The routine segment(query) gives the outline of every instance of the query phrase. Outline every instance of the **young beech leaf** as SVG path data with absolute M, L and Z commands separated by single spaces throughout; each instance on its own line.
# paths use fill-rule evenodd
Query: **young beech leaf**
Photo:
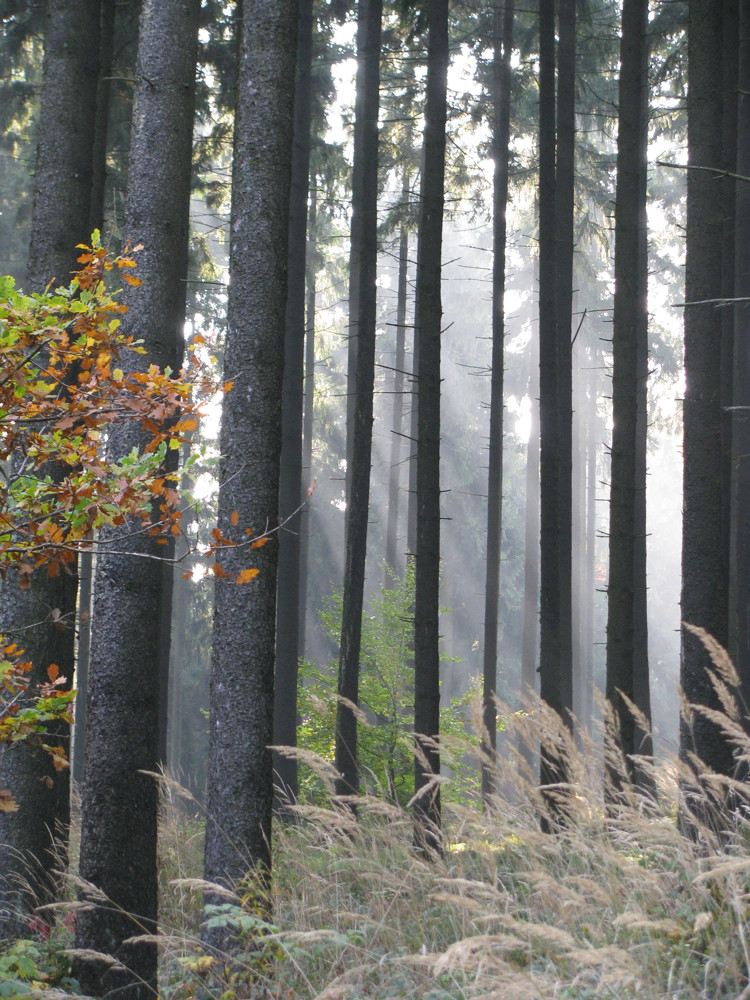
M 248 583 L 254 579 L 259 574 L 259 570 L 256 568 L 249 568 L 241 571 L 237 577 L 235 582 L 238 584 L 243 584 Z

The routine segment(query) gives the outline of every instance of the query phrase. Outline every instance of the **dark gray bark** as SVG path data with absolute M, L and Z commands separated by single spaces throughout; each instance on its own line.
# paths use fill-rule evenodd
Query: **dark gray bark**
M 439 786 L 426 788 L 440 771 L 440 756 L 436 741 L 439 735 L 439 586 L 440 564 L 440 372 L 442 305 L 441 292 L 441 262 L 445 169 L 447 72 L 449 61 L 448 26 L 448 0 L 432 0 L 426 12 L 429 31 L 423 164 L 417 261 L 416 369 L 418 374 L 417 425 L 415 618 L 415 781 L 414 832 L 415 845 L 428 856 L 440 852 L 442 842 Z
M 54 278 L 56 285 L 67 285 L 76 266 L 76 244 L 88 241 L 99 56 L 99 0 L 50 0 L 45 17 L 45 48 L 30 247 L 26 283 L 28 293 L 40 291 Z M 0 852 L 0 926 L 9 927 L 10 911 L 48 900 L 54 884 L 49 875 L 54 835 L 60 836 L 64 856 L 69 818 L 69 773 L 56 774 L 46 754 L 24 746 L 0 750 L 0 784 L 9 789 L 20 806 L 18 812 L 0 814 L 0 843 L 8 846 Z M 43 568 L 35 573 L 30 590 L 20 591 L 13 573 L 2 583 L 2 632 L 17 641 L 34 667 L 30 680 L 30 695 L 38 684 L 47 680 L 47 667 L 56 662 L 62 675 L 73 683 L 75 616 L 77 577 L 74 563 L 71 573 L 49 578 Z M 61 724 L 55 731 L 54 738 L 68 749 L 69 728 Z
M 726 647 L 728 638 L 728 590 L 722 517 L 722 458 L 721 367 L 722 313 L 709 304 L 695 304 L 685 308 L 685 367 L 682 583 L 681 610 L 683 621 L 703 628 Z M 722 281 L 723 200 L 721 187 L 710 169 L 722 169 L 722 73 L 717 71 L 722 59 L 722 5 L 708 0 L 690 0 L 688 47 L 688 155 L 685 301 L 692 304 L 721 297 Z M 695 754 L 716 773 L 731 774 L 733 767 L 733 752 L 717 726 L 697 712 L 690 720 L 681 720 L 680 753 L 683 761 Z M 681 683 L 688 701 L 701 706 L 720 707 L 710 679 L 711 661 L 698 638 L 682 630 Z
M 281 472 L 279 490 L 280 517 L 287 520 L 279 538 L 277 601 L 276 675 L 274 715 L 274 745 L 296 746 L 298 665 L 299 655 L 300 547 L 301 513 L 292 514 L 299 508 L 302 498 L 302 464 L 305 329 L 305 292 L 308 200 L 311 140 L 311 82 L 313 35 L 313 0 L 300 0 L 294 111 L 294 135 L 289 230 L 288 294 L 286 308 L 284 380 L 283 384 Z M 287 802 L 295 802 L 299 792 L 297 760 L 276 753 L 273 762 L 277 785 L 277 811 Z
M 734 380 L 735 349 L 734 345 L 735 317 L 733 308 L 722 308 L 721 370 L 722 444 L 722 512 L 723 555 L 728 586 L 728 623 L 727 644 L 730 651 L 734 643 L 733 610 L 736 578 L 732 574 L 733 553 L 731 539 L 732 472 L 733 456 L 732 452 Z M 722 0 L 722 156 L 723 168 L 732 174 L 736 172 L 738 151 L 738 135 L 739 9 L 739 0 Z M 722 275 L 721 296 L 730 300 L 735 294 L 736 263 L 735 256 L 737 181 L 734 176 L 723 176 L 721 180 L 722 208 Z
M 90 197 L 89 230 L 101 229 L 103 222 L 106 179 L 107 173 L 106 165 L 108 123 L 112 77 L 116 8 L 115 0 L 100 0 L 100 51 L 95 130 L 92 154 L 92 179 Z
M 134 77 L 140 0 L 118 7 L 116 0 L 106 0 L 101 4 L 100 41 L 100 70 L 93 151 L 89 230 L 99 229 L 105 242 L 111 238 L 111 234 L 104 235 L 106 214 L 105 205 L 108 175 L 108 151 L 112 137 L 116 147 L 111 153 L 119 161 L 118 180 L 127 176 L 127 146 L 129 142 L 129 126 L 123 130 L 128 140 L 124 148 L 117 142 L 123 138 L 120 128 L 116 137 L 110 136 L 109 122 L 114 115 L 124 115 L 129 124 L 132 113 L 132 96 L 130 88 L 126 92 L 129 98 L 122 107 L 122 95 L 114 101 L 111 75 L 116 72 L 127 72 Z M 86 707 L 91 635 L 91 601 L 93 585 L 93 554 L 88 552 L 79 555 L 78 636 L 76 652 L 75 679 L 76 694 L 72 778 L 80 786 L 83 780 L 86 724 Z M 112 197 L 125 197 L 124 185 L 118 183 L 109 190 Z M 122 70 L 114 69 L 115 49 Z M 129 67 L 123 57 L 130 57 Z
M 235 384 L 223 402 L 218 525 L 224 536 L 240 542 L 247 541 L 246 528 L 259 533 L 278 521 L 285 308 L 287 293 L 288 230 L 293 136 L 293 113 L 298 9 L 295 0 L 245 0 L 235 123 L 228 328 L 224 364 L 226 378 Z M 270 876 L 271 824 L 273 794 L 272 755 L 276 592 L 278 540 L 274 535 L 264 547 L 251 551 L 243 546 L 222 551 L 218 559 L 228 576 L 216 581 L 211 674 L 208 797 L 205 857 L 205 878 L 233 887 L 251 870 L 263 884 Z M 236 585 L 236 576 L 249 565 L 259 568 L 259 576 L 248 585 Z M 231 944 L 219 933 L 211 936 L 211 944 Z M 236 527 L 231 520 L 235 511 L 240 516 Z
M 493 12 L 492 149 L 494 164 L 493 204 L 492 342 L 486 568 L 483 673 L 483 720 L 482 797 L 485 805 L 493 791 L 495 770 L 493 759 L 497 741 L 497 712 L 495 702 L 497 683 L 497 656 L 502 526 L 504 392 L 504 371 L 506 215 L 508 196 L 511 73 L 510 56 L 512 45 L 514 0 L 505 0 L 504 6 L 496 5 Z
M 540 6 L 539 135 L 539 305 L 540 424 L 540 571 L 541 587 L 540 610 L 540 677 L 541 695 L 553 709 L 562 713 L 565 701 L 559 669 L 561 658 L 559 588 L 560 545 L 559 524 L 559 486 L 561 474 L 559 459 L 558 386 L 558 368 L 556 334 L 555 237 L 555 78 L 555 25 L 553 4 L 549 3 Z
M 158 788 L 153 778 L 144 773 L 156 770 L 159 748 L 160 646 L 163 590 L 161 562 L 151 557 L 162 555 L 167 548 L 142 532 L 132 533 L 133 524 L 102 533 L 103 551 L 98 555 L 95 585 L 84 784 L 83 788 L 80 875 L 111 899 L 111 904 L 78 914 L 76 945 L 115 956 L 126 969 L 107 971 L 97 962 L 78 961 L 77 975 L 86 994 L 150 998 L 156 988 L 156 946 L 152 943 L 125 944 L 126 938 L 155 928 L 157 913 L 156 847 Z M 188 220 L 199 0 L 146 0 L 142 6 L 126 208 L 126 231 L 132 243 L 143 243 L 138 272 L 144 286 L 126 294 L 128 328 L 143 341 L 146 355 L 123 358 L 123 367 L 144 371 L 151 364 L 177 369 L 181 361 L 187 263 Z M 116 458 L 147 442 L 149 436 L 135 423 L 112 426 L 109 454 Z
M 336 782 L 337 795 L 353 794 L 358 790 L 357 725 L 354 711 L 340 699 L 359 704 L 359 665 L 369 506 L 376 326 L 378 126 L 382 0 L 360 0 L 357 47 L 358 61 L 354 161 L 352 237 L 350 286 L 354 291 L 349 298 L 357 302 L 356 351 L 354 394 L 350 383 L 347 398 L 353 401 L 350 464 L 347 468 L 347 505 L 345 557 L 336 721 L 335 765 L 340 777 Z M 354 333 L 350 328 L 350 345 Z
M 619 773 L 613 761 L 608 770 L 608 793 L 616 800 L 624 780 L 632 779 L 644 791 L 654 791 L 648 768 L 644 769 L 633 756 L 652 757 L 646 592 L 646 473 L 648 349 L 646 180 L 647 176 L 648 79 L 647 0 L 625 0 L 622 13 L 615 233 L 612 394 L 613 422 L 611 453 L 606 694 L 614 712 L 615 732 L 608 734 L 623 755 L 626 774 Z M 626 702 L 634 704 L 649 727 L 640 726 Z
M 569 0 L 560 3 L 560 96 L 555 100 L 555 20 L 553 3 L 540 5 L 539 212 L 540 412 L 540 513 L 541 531 L 540 568 L 541 588 L 540 611 L 540 691 L 542 699 L 569 724 L 572 705 L 571 590 L 571 427 L 570 318 L 572 295 L 572 202 L 574 122 L 573 108 L 575 8 Z M 541 754 L 541 785 L 554 784 L 565 779 L 565 764 L 550 746 Z
M 739 409 L 732 409 L 732 451 L 730 573 L 730 649 L 741 680 L 741 693 L 744 706 L 750 705 L 750 519 L 747 514 L 750 497 L 750 302 L 737 302 L 733 308 L 735 329 L 733 349 L 734 357 L 733 405 Z M 739 59 L 739 105 L 736 172 L 742 176 L 750 176 L 750 1 L 740 0 Z M 736 185 L 735 237 L 736 241 L 734 294 L 740 299 L 750 297 L 750 189 L 745 182 Z
M 560 465 L 559 494 L 559 551 L 560 659 L 558 667 L 562 700 L 561 714 L 567 723 L 573 705 L 572 618 L 572 319 L 573 301 L 574 213 L 575 105 L 575 60 L 576 0 L 558 0 L 558 62 L 557 85 L 555 215 L 556 241 L 556 327 L 558 382 L 559 461 Z

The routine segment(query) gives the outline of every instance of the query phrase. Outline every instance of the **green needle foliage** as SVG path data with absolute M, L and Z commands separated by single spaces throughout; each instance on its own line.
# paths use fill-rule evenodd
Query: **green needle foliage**
M 391 802 L 405 805 L 414 794 L 412 734 L 414 730 L 413 688 L 414 681 L 413 640 L 414 569 L 410 564 L 393 589 L 384 589 L 363 612 L 360 675 L 360 701 L 358 751 L 362 784 L 369 792 L 384 796 Z M 310 661 L 301 662 L 300 723 L 298 730 L 298 745 L 331 762 L 334 756 L 336 708 L 336 658 L 322 667 Z M 441 709 L 441 733 L 449 739 L 466 737 L 467 709 L 473 692 L 471 687 L 466 697 L 453 699 Z M 342 595 L 335 591 L 324 603 L 319 615 L 326 635 L 334 641 L 339 639 L 342 608 Z M 302 796 L 315 799 L 321 791 L 318 776 L 311 770 L 304 768 L 301 778 Z M 458 782 L 452 791 L 457 794 L 461 786 Z

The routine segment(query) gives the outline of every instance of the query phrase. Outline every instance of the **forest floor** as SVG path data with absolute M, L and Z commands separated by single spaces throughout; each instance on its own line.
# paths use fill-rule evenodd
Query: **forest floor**
M 616 808 L 604 804 L 600 742 L 576 742 L 551 714 L 538 711 L 512 722 L 535 742 L 541 733 L 568 754 L 570 784 L 560 791 L 555 813 L 566 821 L 551 820 L 536 786 L 536 764 L 530 753 L 507 752 L 499 763 L 501 793 L 482 811 L 477 798 L 478 776 L 465 752 L 476 745 L 455 745 L 453 776 L 441 782 L 445 848 L 441 858 L 428 860 L 413 850 L 412 813 L 375 795 L 361 797 L 356 818 L 333 802 L 330 764 L 301 753 L 308 781 L 317 788 L 315 802 L 300 806 L 295 824 L 277 824 L 274 839 L 273 923 L 262 921 L 253 902 L 259 897 L 250 881 L 210 915 L 237 933 L 244 955 L 234 963 L 205 954 L 200 943 L 204 822 L 196 802 L 174 779 L 164 777 L 159 853 L 162 896 L 160 995 L 165 1000 L 395 1000 L 400 997 L 432 1000 L 702 1000 L 750 998 L 750 822 L 738 807 L 719 835 L 707 826 L 693 827 L 691 838 L 680 831 L 676 816 L 691 779 L 676 761 L 656 770 L 657 800 L 630 792 Z M 62 909 L 51 933 L 35 928 L 46 942 L 20 942 L 0 954 L 0 997 L 6 980 L 21 984 L 20 962 L 58 970 L 47 982 L 72 993 L 75 985 L 59 974 L 59 955 L 72 945 L 71 919 Z M 702 794 L 719 796 L 722 783 L 702 774 Z M 511 732 L 504 744 L 522 745 Z M 52 995 L 42 980 L 40 995 Z
M 528 737 L 541 728 L 569 753 L 570 783 L 561 800 L 567 819 L 544 833 L 544 803 L 536 788 L 534 763 L 529 754 L 510 754 L 501 769 L 503 793 L 483 812 L 464 777 L 452 792 L 450 778 L 442 786 L 445 847 L 442 859 L 429 861 L 413 851 L 411 813 L 376 796 L 362 798 L 356 820 L 325 796 L 331 777 L 330 765 L 307 758 L 319 777 L 320 801 L 299 808 L 299 823 L 279 828 L 275 836 L 274 924 L 259 928 L 254 920 L 242 922 L 253 887 L 215 915 L 243 933 L 252 949 L 252 988 L 237 991 L 242 975 L 229 982 L 230 995 L 338 1000 L 421 998 L 428 1000 L 519 1000 L 564 998 L 626 1000 L 749 998 L 750 823 L 737 813 L 720 836 L 704 825 L 689 839 L 677 828 L 678 794 L 684 794 L 691 780 L 675 761 L 657 770 L 658 801 L 632 793 L 616 809 L 603 805 L 602 754 L 593 744 L 576 746 L 569 733 L 543 712 L 519 720 Z M 187 817 L 178 786 L 166 780 L 161 846 L 164 897 L 162 997 L 212 996 L 199 946 L 200 895 L 201 821 Z M 702 792 L 714 795 L 710 779 Z

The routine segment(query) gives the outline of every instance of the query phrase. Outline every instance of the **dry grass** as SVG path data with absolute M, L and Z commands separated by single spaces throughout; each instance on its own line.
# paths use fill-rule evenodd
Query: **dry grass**
M 568 821 L 547 833 L 540 821 L 545 807 L 523 754 L 509 754 L 498 763 L 498 796 L 485 813 L 472 801 L 444 807 L 446 847 L 442 860 L 431 864 L 413 853 L 410 815 L 380 799 L 361 799 L 357 822 L 334 806 L 299 807 L 299 823 L 276 830 L 274 924 L 261 933 L 263 958 L 250 986 L 235 982 L 233 995 L 341 1000 L 420 998 L 427 1000 L 526 1000 L 532 998 L 612 998 L 618 1000 L 749 998 L 750 932 L 748 913 L 750 829 L 739 811 L 721 833 L 701 827 L 690 840 L 676 826 L 678 798 L 689 786 L 690 776 L 674 763 L 658 770 L 659 804 L 631 792 L 617 808 L 605 809 L 601 778 L 603 756 L 585 741 L 581 750 L 543 705 L 515 722 L 533 742 L 539 735 L 566 749 L 571 783 L 557 791 Z M 163 813 L 161 849 L 165 895 L 162 994 L 167 997 L 218 996 L 199 958 L 200 824 L 186 818 L 171 789 Z M 505 743 L 517 746 L 512 732 Z

